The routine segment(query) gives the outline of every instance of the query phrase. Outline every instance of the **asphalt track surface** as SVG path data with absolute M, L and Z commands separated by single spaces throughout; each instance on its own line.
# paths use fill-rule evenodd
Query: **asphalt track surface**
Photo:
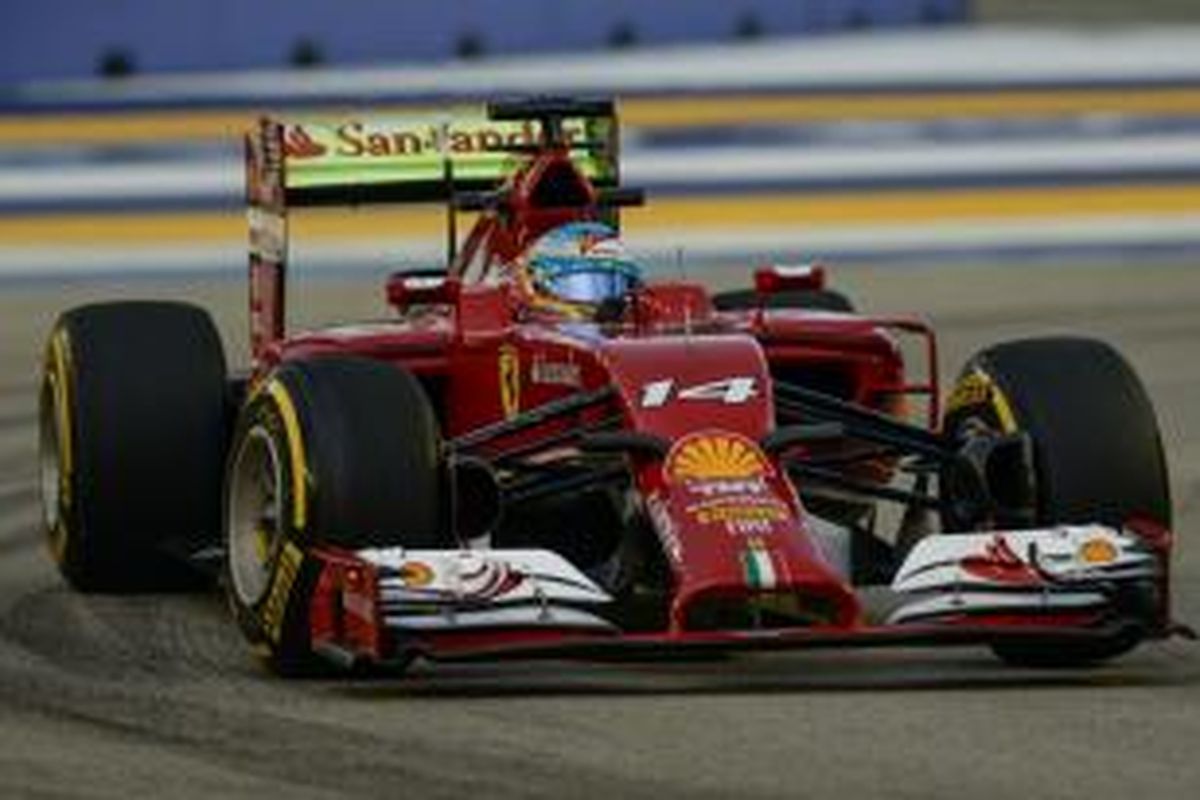
M 51 567 L 41 538 L 35 479 L 35 391 L 40 343 L 58 310 L 85 300 L 121 295 L 190 297 L 214 309 L 235 362 L 244 349 L 241 283 L 140 282 L 131 287 L 93 282 L 74 286 L 0 285 L 0 797 L 437 797 L 940 798 L 1193 798 L 1200 789 L 1200 646 L 1178 641 L 1150 645 L 1100 670 L 1056 672 L 1007 669 L 974 649 L 776 654 L 694 663 L 581 664 L 560 662 L 420 668 L 411 676 L 368 680 L 288 682 L 265 675 L 250 658 L 216 596 L 88 597 L 69 592 Z M 986 267 L 843 271 L 838 280 L 870 311 L 923 308 L 942 331 L 943 368 L 952 372 L 974 348 L 999 339 L 1048 332 L 1087 332 L 1111 339 L 1136 363 L 1158 407 L 1171 461 L 1179 547 L 1176 561 L 1177 613 L 1200 623 L 1200 269 L 1129 265 L 1123 268 Z M 301 290 L 310 300 L 301 315 L 310 320 L 383 314 L 374 287 L 323 282 Z

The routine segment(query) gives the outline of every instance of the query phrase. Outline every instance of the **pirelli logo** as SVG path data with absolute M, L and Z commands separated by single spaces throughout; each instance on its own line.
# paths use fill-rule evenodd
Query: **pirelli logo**
M 303 554 L 300 549 L 290 542 L 285 542 L 281 551 L 270 590 L 266 600 L 263 605 L 261 615 L 264 629 L 269 639 L 276 644 L 280 642 L 289 599 L 299 574 L 303 561 Z

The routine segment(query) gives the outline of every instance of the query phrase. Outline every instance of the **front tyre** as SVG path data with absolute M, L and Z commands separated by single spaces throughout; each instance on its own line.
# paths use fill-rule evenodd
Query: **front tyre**
M 988 347 L 967 363 L 948 402 L 944 426 L 948 435 L 964 441 L 975 432 L 1024 433 L 1032 439 L 1034 462 L 1034 523 L 1039 526 L 1097 522 L 1118 528 L 1131 518 L 1143 518 L 1170 529 L 1171 506 L 1165 457 L 1154 411 L 1140 380 L 1123 357 L 1107 343 L 1083 338 L 1055 337 L 1016 341 Z M 1106 641 L 1047 644 L 999 643 L 992 649 L 1006 662 L 1028 666 L 1076 666 L 1110 659 L 1134 647 L 1143 635 L 1125 633 Z
M 317 665 L 311 650 L 308 611 L 318 565 L 309 555 L 313 546 L 330 545 L 346 549 L 395 546 L 415 548 L 447 546 L 442 526 L 440 442 L 436 420 L 423 388 L 413 376 L 394 366 L 365 359 L 338 357 L 286 363 L 253 388 L 238 425 L 227 471 L 225 513 L 228 599 L 243 634 L 271 668 L 286 675 L 305 672 Z

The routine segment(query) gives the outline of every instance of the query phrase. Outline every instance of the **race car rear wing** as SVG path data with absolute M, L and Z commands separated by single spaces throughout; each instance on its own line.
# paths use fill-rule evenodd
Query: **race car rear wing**
M 565 147 L 581 173 L 599 187 L 619 184 L 619 135 L 613 102 L 535 99 L 490 104 L 486 110 L 461 111 L 441 118 L 348 116 L 343 118 L 284 119 L 264 118 L 246 138 L 246 195 L 250 231 L 249 254 L 251 345 L 254 356 L 284 335 L 285 279 L 288 245 L 287 210 L 299 207 L 392 203 L 446 202 L 453 217 L 455 194 L 496 188 L 525 158 L 551 147 Z

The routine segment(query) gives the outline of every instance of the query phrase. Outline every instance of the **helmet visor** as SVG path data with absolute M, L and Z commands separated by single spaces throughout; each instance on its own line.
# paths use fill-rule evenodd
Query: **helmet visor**
M 595 304 L 611 299 L 624 297 L 637 286 L 636 267 L 622 262 L 587 259 L 568 265 L 560 263 L 554 268 L 540 270 L 539 283 L 543 290 L 558 298 L 569 302 Z

